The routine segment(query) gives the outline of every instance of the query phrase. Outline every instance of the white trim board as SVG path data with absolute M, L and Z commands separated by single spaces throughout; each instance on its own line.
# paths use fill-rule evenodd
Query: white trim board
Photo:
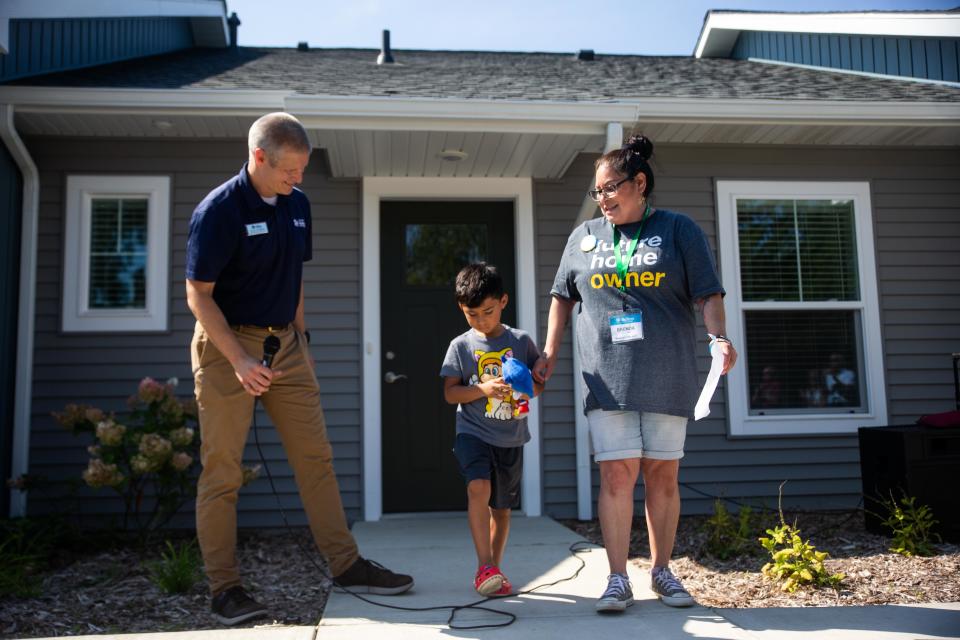
M 884 357 L 881 333 L 870 188 L 868 182 L 756 181 L 716 180 L 716 188 L 719 251 L 722 281 L 727 292 L 727 332 L 734 344 L 740 345 L 742 361 L 728 373 L 728 423 L 730 436 L 757 436 L 855 434 L 860 426 L 884 426 L 887 422 L 887 406 L 884 373 Z M 778 308 L 852 308 L 861 310 L 863 350 L 863 373 L 868 404 L 866 413 L 823 413 L 749 415 L 746 341 L 744 331 L 743 310 L 755 308 L 771 308 L 769 303 L 742 302 L 736 208 L 736 199 L 853 199 L 857 247 L 858 272 L 860 280 L 860 301 L 848 303 L 775 303 Z
M 956 38 L 960 30 L 960 14 L 943 12 L 872 12 L 780 13 L 745 12 L 721 12 L 709 11 L 694 51 L 694 57 L 729 57 L 740 31 L 788 32 L 915 37 Z
M 537 328 L 533 193 L 532 180 L 528 178 L 419 178 L 365 177 L 362 186 L 362 255 L 378 256 L 380 251 L 380 202 L 384 199 L 501 199 L 514 201 L 515 207 L 514 224 L 517 285 L 517 324 L 529 333 L 534 342 L 538 344 Z M 362 268 L 362 353 L 363 360 L 362 383 L 363 402 L 362 417 L 363 449 L 362 478 L 364 520 L 377 521 L 383 516 L 381 427 L 382 423 L 380 305 L 380 261 L 364 261 Z M 539 402 L 532 402 L 527 420 L 532 440 L 525 445 L 522 487 L 523 513 L 528 516 L 540 516 L 542 511 L 540 424 Z

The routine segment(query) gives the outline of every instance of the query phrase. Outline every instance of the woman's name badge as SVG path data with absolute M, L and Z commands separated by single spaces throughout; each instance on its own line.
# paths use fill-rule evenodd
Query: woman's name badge
M 582 238 L 580 243 L 580 247 L 583 252 L 589 252 L 593 250 L 597 245 L 597 237 L 593 235 L 587 235 Z
M 614 344 L 629 342 L 644 339 L 642 317 L 642 313 L 638 310 L 637 311 L 609 312 L 609 318 L 611 339 Z

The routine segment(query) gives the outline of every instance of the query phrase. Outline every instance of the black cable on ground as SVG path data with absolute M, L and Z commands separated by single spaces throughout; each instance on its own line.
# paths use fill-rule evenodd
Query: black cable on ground
M 601 546 L 587 541 L 578 541 L 569 546 L 569 551 L 581 563 L 573 574 L 550 583 L 541 584 L 526 590 L 517 592 L 508 596 L 488 597 L 462 605 L 440 605 L 429 607 L 407 607 L 375 601 L 347 588 L 337 585 L 327 568 L 317 563 L 311 552 L 302 543 L 289 523 L 260 444 L 256 416 L 257 399 L 255 399 L 253 415 L 253 428 L 255 444 L 286 529 L 292 534 L 297 545 L 305 557 L 320 573 L 331 589 L 339 593 L 345 593 L 371 605 L 399 611 L 421 612 L 451 610 L 445 625 L 451 629 L 468 630 L 508 627 L 517 620 L 516 614 L 483 606 L 486 603 L 508 597 L 524 595 L 577 578 L 586 565 L 585 561 L 577 555 L 590 548 L 597 548 Z M 482 611 L 508 618 L 498 623 L 468 625 L 458 625 L 454 623 L 457 613 L 465 610 Z

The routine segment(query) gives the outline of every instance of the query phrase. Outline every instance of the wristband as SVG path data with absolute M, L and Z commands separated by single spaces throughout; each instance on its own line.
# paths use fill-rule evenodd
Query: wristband
M 720 334 L 715 335 L 707 333 L 712 342 L 724 342 L 728 344 L 733 344 L 727 337 Z

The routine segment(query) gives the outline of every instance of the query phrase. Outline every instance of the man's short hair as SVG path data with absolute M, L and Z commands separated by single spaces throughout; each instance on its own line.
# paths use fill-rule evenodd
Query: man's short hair
M 495 267 L 484 262 L 467 265 L 458 273 L 455 283 L 455 296 L 458 303 L 471 308 L 480 306 L 486 299 L 492 297 L 498 300 L 504 295 L 502 278 Z
M 286 148 L 296 151 L 309 153 L 312 149 L 308 134 L 302 124 L 292 115 L 282 112 L 275 112 L 263 116 L 256 120 L 250 128 L 248 135 L 248 147 L 251 155 L 256 148 L 263 149 L 271 165 L 275 165 L 278 161 L 281 151 Z

